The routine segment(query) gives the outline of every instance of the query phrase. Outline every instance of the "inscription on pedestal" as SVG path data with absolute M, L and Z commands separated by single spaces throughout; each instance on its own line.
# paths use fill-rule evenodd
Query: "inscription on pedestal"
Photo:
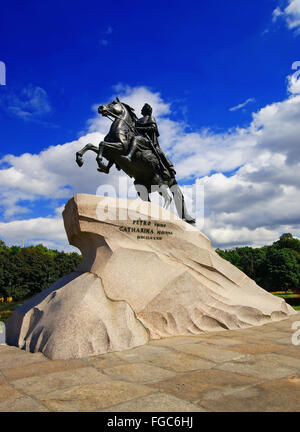
M 166 230 L 166 224 L 158 222 L 155 222 L 139 219 L 132 221 L 132 226 L 119 226 L 119 230 L 123 232 L 136 234 L 136 238 L 139 240 L 162 240 L 163 238 L 173 234 L 173 232 Z

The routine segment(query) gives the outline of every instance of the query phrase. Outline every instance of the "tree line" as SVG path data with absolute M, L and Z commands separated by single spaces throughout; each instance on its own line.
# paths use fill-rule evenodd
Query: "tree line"
M 71 253 L 67 253 L 49 249 L 42 245 L 31 246 L 22 248 L 17 246 L 8 246 L 0 239 L 0 297 L 8 298 L 12 297 L 14 301 L 28 298 L 34 295 L 48 287 L 59 278 L 75 270 L 81 262 L 81 255 L 75 252 Z
M 0 297 L 8 298 L 12 297 L 14 301 L 29 298 L 48 287 L 59 278 L 75 270 L 81 262 L 81 255 L 75 252 L 67 253 L 47 248 L 41 244 L 23 248 L 15 246 L 9 247 L 0 239 Z M 223 258 L 229 261 L 245 273 L 259 285 L 268 291 L 300 291 L 300 241 L 289 233 L 281 235 L 279 240 L 270 245 L 259 248 L 245 247 L 239 247 L 228 250 L 217 249 L 216 252 Z
M 229 261 L 245 273 L 259 285 L 266 290 L 270 292 L 283 291 L 300 291 L 300 240 L 294 237 L 289 233 L 282 234 L 279 240 L 270 245 L 259 248 L 245 247 L 238 247 L 231 250 L 225 250 L 217 249 L 216 252 L 223 258 Z

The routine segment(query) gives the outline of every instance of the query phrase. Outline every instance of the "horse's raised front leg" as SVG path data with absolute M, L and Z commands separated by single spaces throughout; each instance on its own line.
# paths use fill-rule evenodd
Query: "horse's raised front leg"
M 123 142 L 109 142 L 103 141 L 99 143 L 97 159 L 97 161 L 101 161 L 103 157 L 103 152 L 105 148 L 108 152 L 112 151 L 111 152 L 119 154 L 124 152 L 124 150 L 125 146 Z
M 103 157 L 102 154 L 103 156 L 104 145 L 105 147 L 105 141 L 104 143 L 103 141 L 99 143 L 98 151 L 97 154 L 98 152 L 96 159 L 99 166 L 99 161 L 100 163 Z
M 109 172 L 110 167 L 113 165 L 110 161 L 108 165 L 106 165 L 102 162 L 103 156 L 103 151 L 105 147 L 105 141 L 103 141 L 99 143 L 99 145 L 96 160 L 98 165 L 98 169 L 96 169 L 100 172 L 103 172 L 108 174 Z
M 107 174 L 109 173 L 110 169 L 114 163 L 113 161 L 109 161 L 107 165 L 103 164 L 102 162 L 97 160 L 98 166 L 97 170 L 100 172 L 103 172 Z
M 80 150 L 81 151 L 76 152 L 76 162 L 80 168 L 83 164 L 83 160 L 82 158 L 85 153 L 89 150 L 91 150 L 95 152 L 96 153 L 98 153 L 98 147 L 97 147 L 92 144 L 87 144 L 87 145 Z
M 99 143 L 98 154 L 96 160 L 98 164 L 98 171 L 108 173 L 109 169 L 112 165 L 106 165 L 102 162 L 103 156 L 103 151 L 106 150 L 105 158 L 109 160 L 110 160 L 110 152 L 112 155 L 115 154 L 122 153 L 124 150 L 124 144 L 121 142 L 109 142 L 103 141 Z

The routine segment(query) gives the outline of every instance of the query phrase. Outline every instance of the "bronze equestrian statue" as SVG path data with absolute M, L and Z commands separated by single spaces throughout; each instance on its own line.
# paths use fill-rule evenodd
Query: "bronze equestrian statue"
M 134 178 L 134 184 L 139 197 L 144 200 L 150 201 L 149 193 L 155 191 L 159 192 L 163 197 L 165 202 L 164 207 L 167 208 L 170 204 L 172 200 L 169 190 L 170 189 L 173 195 L 176 208 L 178 215 L 184 220 L 189 223 L 195 223 L 195 219 L 188 214 L 184 200 L 183 194 L 176 180 L 174 167 L 170 160 L 166 157 L 159 145 L 157 138 L 159 135 L 155 119 L 152 115 L 152 109 L 150 105 L 145 104 L 142 110 L 142 118 L 138 119 L 134 112 L 133 108 L 116 98 L 116 100 L 106 105 L 99 106 L 98 113 L 113 120 L 109 133 L 105 136 L 104 141 L 100 142 L 99 147 L 89 144 L 76 153 L 76 161 L 80 168 L 83 164 L 83 156 L 86 151 L 91 150 L 97 154 L 98 171 L 108 174 L 111 167 L 115 164 L 118 170 L 122 170 L 129 176 Z M 107 166 L 103 162 L 103 157 L 108 161 Z

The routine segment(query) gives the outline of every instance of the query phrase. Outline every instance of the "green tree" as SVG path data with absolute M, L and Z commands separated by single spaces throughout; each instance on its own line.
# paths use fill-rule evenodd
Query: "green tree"
M 290 289 L 293 290 L 299 286 L 300 280 L 300 269 L 299 264 L 295 256 L 291 250 L 286 248 L 284 249 L 279 249 L 275 247 L 269 247 L 267 251 L 265 267 L 265 272 L 266 276 L 265 281 L 265 288 L 271 291 L 276 291 L 281 290 L 286 291 Z
M 240 247 L 230 250 L 223 251 L 219 249 L 215 250 L 222 258 L 226 259 L 243 271 L 259 285 L 265 289 L 270 291 L 281 290 L 300 290 L 300 240 L 294 237 L 289 232 L 281 235 L 279 240 L 275 242 L 270 246 L 265 246 L 261 248 Z
M 275 246 L 281 249 L 290 249 L 296 251 L 300 253 L 300 240 L 296 238 L 295 238 L 291 235 L 293 234 L 287 233 L 281 235 L 279 240 L 278 241 L 273 243 L 273 246 Z
M 0 243 L 0 296 L 6 297 L 11 296 L 16 300 L 25 298 L 33 295 L 41 291 L 63 276 L 75 270 L 81 262 L 81 256 L 76 253 L 67 253 L 49 249 L 42 245 L 30 246 L 25 248 L 21 248 L 16 246 L 7 247 L 2 240 Z

